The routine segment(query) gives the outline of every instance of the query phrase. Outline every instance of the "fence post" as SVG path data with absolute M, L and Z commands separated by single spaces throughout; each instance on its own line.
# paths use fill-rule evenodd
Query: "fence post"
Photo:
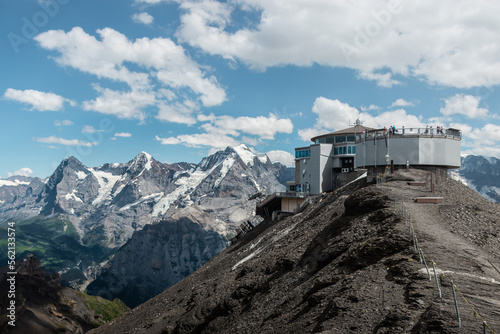
M 437 284 L 439 298 L 442 298 L 441 290 L 439 285 L 439 281 L 436 270 L 435 263 L 436 262 L 432 261 L 433 266 L 434 274 L 436 281 L 436 286 Z
M 455 287 L 453 280 L 451 280 L 453 294 L 455 305 L 457 316 L 458 322 L 458 326 L 460 329 L 461 325 L 461 320 L 458 307 L 456 296 Z

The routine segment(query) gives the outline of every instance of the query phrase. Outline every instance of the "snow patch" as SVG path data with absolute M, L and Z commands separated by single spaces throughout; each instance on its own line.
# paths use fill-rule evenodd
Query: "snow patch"
M 228 158 L 224 160 L 220 173 L 220 177 L 216 180 L 214 186 L 217 187 L 218 187 L 227 174 L 230 169 L 234 164 L 235 163 L 235 159 L 232 157 L 228 157 Z
M 31 182 L 21 181 L 17 180 L 12 181 L 6 180 L 0 180 L 0 187 L 5 186 L 12 186 L 25 185 L 29 185 L 30 183 Z
M 132 207 L 144 202 L 154 199 L 162 197 L 165 194 L 162 192 L 160 193 L 156 193 L 146 196 L 144 196 L 140 198 L 136 201 L 132 203 L 126 205 L 119 209 L 119 211 L 124 211 L 129 209 Z
M 195 171 L 188 177 L 178 179 L 173 183 L 178 186 L 175 190 L 161 198 L 155 206 L 154 206 L 152 214 L 153 217 L 157 217 L 166 213 L 172 203 L 182 196 L 187 195 L 195 189 L 205 178 L 208 174 L 207 172 Z
M 76 190 L 75 188 L 72 192 L 65 195 L 64 198 L 69 201 L 70 200 L 76 201 L 82 203 L 84 202 L 80 199 L 80 198 L 76 196 Z
M 254 252 L 244 258 L 236 263 L 232 268 L 232 270 L 235 270 L 237 267 L 251 259 L 263 251 L 266 247 L 261 247 Z
M 112 197 L 111 196 L 112 190 L 117 181 L 119 181 L 122 177 L 122 175 L 114 175 L 110 173 L 98 170 L 90 169 L 91 173 L 95 176 L 98 181 L 99 185 L 99 190 L 97 198 L 92 202 L 92 205 L 100 205 L 107 202 L 111 201 Z
M 75 172 L 78 178 L 78 179 L 82 180 L 86 178 L 87 176 L 87 174 L 85 172 L 81 171 L 77 171 Z
M 266 164 L 268 160 L 268 156 L 265 154 L 258 154 L 257 156 L 261 163 Z
M 241 145 L 232 148 L 234 149 L 234 150 L 246 165 L 250 165 L 253 166 L 254 164 L 254 160 L 255 154 L 250 151 L 250 150 L 245 144 L 241 144 Z

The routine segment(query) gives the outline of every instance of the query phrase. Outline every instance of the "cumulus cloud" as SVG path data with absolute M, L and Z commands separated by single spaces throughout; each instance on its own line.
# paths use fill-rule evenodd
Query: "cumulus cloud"
M 210 147 L 219 149 L 224 148 L 228 146 L 236 146 L 241 143 L 232 137 L 208 133 L 200 133 L 198 134 L 186 134 L 175 137 L 162 138 L 158 136 L 155 137 L 157 141 L 164 145 L 181 144 L 188 147 Z
M 270 140 L 274 139 L 277 133 L 291 133 L 293 130 L 293 125 L 290 119 L 280 119 L 275 115 L 251 117 L 246 116 L 236 117 L 226 115 L 220 116 L 211 115 L 199 115 L 198 120 L 207 122 L 200 126 L 205 131 L 204 133 L 188 134 L 164 138 L 157 136 L 155 139 L 166 145 L 180 144 L 191 147 L 210 147 L 216 149 L 224 148 L 228 146 L 235 146 L 243 142 L 252 145 L 257 145 L 263 140 Z
M 254 117 L 242 116 L 237 118 L 226 115 L 213 118 L 210 123 L 206 123 L 202 127 L 209 132 L 221 134 L 230 134 L 237 137 L 239 133 L 244 133 L 261 137 L 263 139 L 273 139 L 277 133 L 291 133 L 293 130 L 292 120 L 284 118 L 281 119 L 270 112 L 269 116 L 260 116 Z
M 140 23 L 148 25 L 152 23 L 154 20 L 153 16 L 152 16 L 146 12 L 142 12 L 140 13 L 136 13 L 132 15 L 132 20 L 137 23 Z
M 145 119 L 146 115 L 143 109 L 156 103 L 156 97 L 154 92 L 146 91 L 137 91 L 133 90 L 128 92 L 115 91 L 107 88 L 103 89 L 96 85 L 96 91 L 100 92 L 100 96 L 93 100 L 83 102 L 83 109 L 86 110 L 99 112 L 105 114 L 111 114 L 123 119 L 137 119 L 142 121 Z
M 273 150 L 266 153 L 269 158 L 273 163 L 275 162 L 279 162 L 287 166 L 295 165 L 294 164 L 294 156 L 289 152 L 281 150 Z
M 73 106 L 77 104 L 73 100 L 66 99 L 59 95 L 52 93 L 43 92 L 35 90 L 30 89 L 26 90 L 19 90 L 8 88 L 3 95 L 5 99 L 11 100 L 27 104 L 31 106 L 31 110 L 46 111 L 58 111 L 63 109 L 65 101 L 66 102 Z
M 49 136 L 51 137 L 39 138 L 41 137 L 35 138 L 38 142 L 50 144 L 58 144 L 68 146 L 85 146 L 87 147 L 96 146 L 99 144 L 96 142 L 86 142 L 76 139 L 70 139 L 70 140 L 53 136 Z
M 118 133 L 114 133 L 116 134 L 113 136 L 117 137 L 121 137 L 128 138 L 132 136 L 132 134 L 128 132 L 122 132 Z
M 33 175 L 33 170 L 29 169 L 31 168 L 24 167 L 12 173 L 9 172 L 8 175 L 10 177 L 15 175 L 18 176 L 24 176 L 28 177 Z
M 401 107 L 410 106 L 414 106 L 414 103 L 410 102 L 407 101 L 402 98 L 399 98 L 391 104 L 391 107 Z
M 198 97 L 204 106 L 209 107 L 219 105 L 226 100 L 225 90 L 221 88 L 215 77 L 202 70 L 200 65 L 190 58 L 182 46 L 178 45 L 169 38 L 141 38 L 131 41 L 124 35 L 114 29 L 108 28 L 97 30 L 100 39 L 88 34 L 80 27 L 75 27 L 68 32 L 60 30 L 51 30 L 38 35 L 34 38 L 44 49 L 57 51 L 59 55 L 54 58 L 57 63 L 63 66 L 68 66 L 99 77 L 127 83 L 132 91 L 138 91 L 151 90 L 153 84 L 151 80 L 155 78 L 161 83 L 176 90 L 182 89 Z M 125 110 L 124 118 L 139 118 L 143 116 L 136 111 Z
M 183 13 L 178 34 L 180 39 L 213 55 L 219 55 L 231 61 L 239 61 L 253 68 L 264 69 L 268 67 L 286 65 L 309 66 L 315 63 L 330 66 L 347 67 L 358 71 L 360 79 L 374 80 L 381 86 L 389 87 L 399 83 L 401 78 L 413 76 L 424 79 L 429 83 L 464 88 L 496 85 L 500 83 L 500 60 L 497 56 L 500 52 L 500 23 L 496 15 L 500 10 L 500 3 L 489 1 L 445 0 L 438 3 L 429 0 L 413 2 L 363 0 L 356 2 L 350 1 L 339 3 L 328 0 L 316 0 L 313 6 L 308 0 L 288 0 L 285 5 L 277 1 L 245 0 L 222 2 L 211 0 L 187 0 L 179 3 Z M 232 11 L 238 11 L 240 19 L 242 15 L 252 23 L 242 26 L 232 20 Z M 160 0 L 141 0 L 141 2 L 156 3 Z
M 92 126 L 88 125 L 84 125 L 82 129 L 82 133 L 87 133 L 91 134 L 96 132 L 96 129 Z
M 457 94 L 453 96 L 444 99 L 445 103 L 445 107 L 440 109 L 441 114 L 446 116 L 459 115 L 465 115 L 466 117 L 471 119 L 476 118 L 483 118 L 488 116 L 488 109 L 479 107 L 480 97 L 473 96 L 471 95 Z

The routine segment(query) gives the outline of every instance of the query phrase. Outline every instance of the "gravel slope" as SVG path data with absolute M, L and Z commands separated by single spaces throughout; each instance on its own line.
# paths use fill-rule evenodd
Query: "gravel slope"
M 429 259 L 433 259 L 446 276 L 451 278 L 480 314 L 497 333 L 500 329 L 500 281 L 499 228 L 499 206 L 489 202 L 465 186 L 451 179 L 439 179 L 435 194 L 431 194 L 429 185 L 418 187 L 407 185 L 410 180 L 426 182 L 429 178 L 428 172 L 413 170 L 388 176 L 384 189 L 371 185 L 363 188 L 360 182 L 324 196 L 318 204 L 309 207 L 302 213 L 275 223 L 264 222 L 246 235 L 244 239 L 222 252 L 186 279 L 123 316 L 97 329 L 91 333 L 404 333 L 482 333 L 482 322 L 461 299 L 459 305 L 462 318 L 462 328 L 458 329 L 450 282 L 442 276 L 443 298 L 437 298 L 436 280 L 429 281 L 424 267 L 415 253 L 402 213 L 402 201 L 409 212 L 421 247 Z M 416 197 L 433 195 L 445 198 L 442 204 L 415 204 Z

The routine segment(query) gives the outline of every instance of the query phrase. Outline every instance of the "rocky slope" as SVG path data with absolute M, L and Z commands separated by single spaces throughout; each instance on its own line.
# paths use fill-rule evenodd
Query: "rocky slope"
M 87 290 L 89 294 L 101 296 L 111 300 L 118 298 L 126 303 L 130 307 L 135 307 L 162 292 L 169 287 L 186 277 L 200 267 L 227 246 L 227 239 L 212 230 L 204 230 L 202 224 L 198 223 L 183 215 L 181 219 L 161 221 L 157 224 L 147 226 L 142 230 L 135 233 L 131 239 L 114 254 L 107 267 L 99 277 L 88 286 Z
M 203 216 L 203 232 L 215 231 L 223 236 L 228 235 L 242 222 L 253 217 L 254 201 L 248 201 L 249 197 L 258 192 L 268 193 L 283 190 L 284 186 L 279 181 L 287 171 L 278 164 L 272 164 L 266 156 L 255 155 L 245 146 L 230 147 L 205 158 L 198 165 L 186 163 L 166 164 L 158 162 L 149 154 L 142 152 L 129 162 L 108 164 L 97 167 L 87 167 L 74 157 L 65 158 L 47 180 L 17 177 L 0 181 L 0 231 L 4 230 L 6 222 L 15 220 L 19 229 L 16 242 L 22 256 L 32 252 L 40 258 L 47 271 L 61 271 L 63 281 L 76 287 L 83 287 L 98 275 L 110 256 L 130 239 L 134 233 L 148 225 L 169 219 L 183 208 L 192 208 Z M 0 253 L 0 265 L 6 264 L 5 252 Z M 0 239 L 0 248 L 4 250 L 5 246 Z M 221 248 L 217 246 L 213 254 Z
M 6 273 L 10 271 L 7 267 L 0 268 L 0 302 L 2 306 L 0 317 L 0 332 L 5 333 L 18 333 L 22 334 L 31 333 L 43 334 L 47 333 L 83 333 L 104 323 L 120 315 L 129 309 L 119 300 L 112 301 L 90 296 L 60 285 L 59 275 L 45 276 L 44 270 L 40 266 L 40 262 L 35 256 L 30 256 L 17 262 L 15 268 L 15 296 L 16 316 L 15 327 L 7 325 L 11 319 L 7 317 L 6 305 L 10 305 L 11 299 L 7 296 L 10 288 L 7 278 L 13 276 Z
M 384 188 L 371 185 L 360 189 L 360 181 L 324 196 L 318 204 L 310 206 L 300 214 L 272 223 L 266 221 L 252 230 L 241 240 L 223 251 L 194 273 L 168 290 L 121 317 L 95 330 L 92 334 L 111 333 L 371 333 L 482 333 L 482 318 L 498 332 L 500 325 L 500 250 L 499 227 L 500 208 L 453 179 L 439 179 L 434 195 L 430 193 L 428 172 L 413 170 L 408 173 L 400 172 L 388 178 Z M 425 267 L 415 252 L 403 212 L 409 212 L 420 245 L 430 265 L 433 259 L 438 267 L 443 298 L 439 298 L 435 279 L 429 280 Z M 462 328 L 458 329 L 452 293 L 450 277 L 474 309 L 474 313 L 459 295 Z M 421 196 L 443 196 L 442 204 L 416 204 L 415 199 Z M 409 180 L 424 182 L 427 186 L 410 186 Z

